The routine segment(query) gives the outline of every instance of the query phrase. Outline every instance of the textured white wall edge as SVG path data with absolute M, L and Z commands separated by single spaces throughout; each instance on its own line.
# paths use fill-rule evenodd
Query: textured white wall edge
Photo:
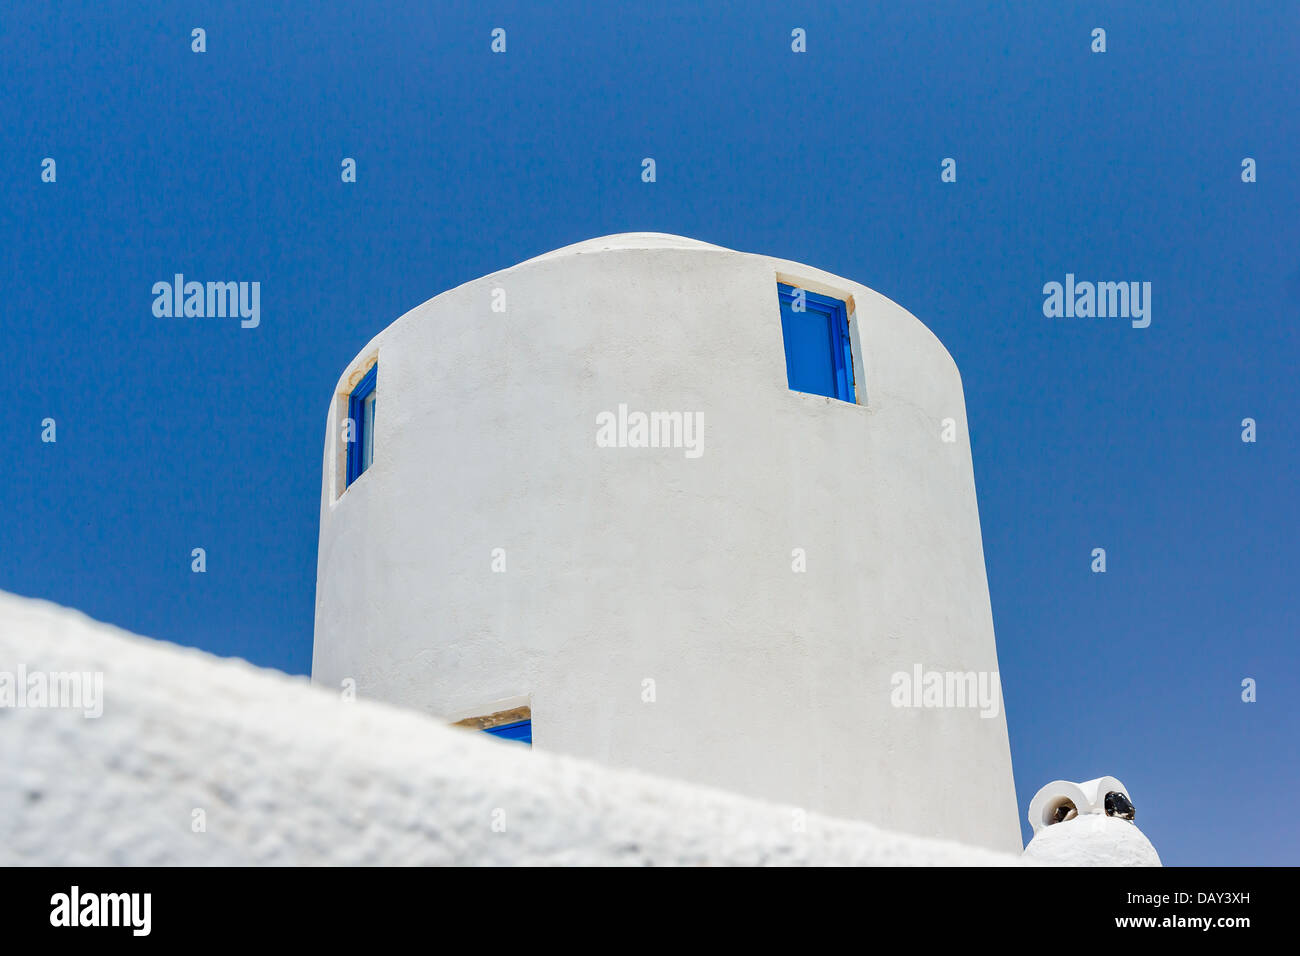
M 780 864 L 995 865 L 1018 863 L 1013 856 L 936 840 L 893 834 L 866 824 L 808 815 L 806 833 L 794 833 L 792 809 L 498 742 L 475 732 L 450 729 L 419 713 L 366 701 L 347 703 L 299 678 L 128 634 L 52 604 L 0 593 L 0 670 L 39 672 L 103 671 L 104 715 L 91 720 L 71 711 L 0 708 L 0 865 L 305 864 Z M 206 832 L 192 832 L 193 810 L 205 810 Z M 496 810 L 504 811 L 505 832 L 492 829 Z
M 439 716 L 487 711 L 499 699 L 531 698 L 535 746 L 887 827 L 1012 852 L 1021 847 L 1005 717 L 961 708 L 896 708 L 891 701 L 891 675 L 915 669 L 994 674 L 998 669 L 961 378 L 944 346 L 913 314 L 868 287 L 803 264 L 672 236 L 637 233 L 581 242 L 457 287 L 416 307 L 375 336 L 346 367 L 328 404 L 323 463 L 313 680 L 331 688 L 354 679 L 359 694 Z M 777 281 L 850 302 L 858 404 L 789 390 Z M 597 447 L 597 415 L 628 409 L 703 414 L 703 452 Z M 374 464 L 344 492 L 341 431 L 346 393 L 378 358 Z M 508 571 L 492 572 L 493 549 L 506 552 Z M 807 573 L 791 572 L 796 547 L 807 555 Z M 641 698 L 646 679 L 655 681 L 656 703 Z M 954 421 L 955 441 L 942 441 L 945 419 Z M 506 312 L 492 311 L 497 289 L 505 295 Z

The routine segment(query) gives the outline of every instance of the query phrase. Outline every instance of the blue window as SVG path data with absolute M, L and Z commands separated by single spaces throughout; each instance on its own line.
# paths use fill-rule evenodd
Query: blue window
M 527 719 L 487 728 L 484 732 L 502 739 L 518 741 L 530 746 L 532 742 L 531 729 L 531 719 Z
M 837 299 L 778 283 L 778 289 L 789 389 L 796 391 L 825 396 L 856 404 L 851 343 L 845 302 Z M 803 299 L 801 311 L 797 309 L 801 294 Z
M 373 462 L 377 372 L 377 363 L 366 374 L 354 388 L 348 399 L 348 416 L 353 423 L 352 438 L 347 451 L 347 485 L 351 485 Z

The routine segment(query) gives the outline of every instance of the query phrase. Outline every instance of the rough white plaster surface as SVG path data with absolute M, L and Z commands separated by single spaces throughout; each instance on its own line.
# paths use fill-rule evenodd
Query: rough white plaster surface
M 1049 865 L 1158 867 L 1162 864 L 1152 844 L 1132 822 L 1102 814 L 1089 813 L 1043 828 L 1036 833 L 1024 851 L 1025 859 Z
M 103 672 L 104 708 L 98 720 L 68 710 L 0 708 L 0 865 L 281 864 L 769 864 L 1016 865 L 1016 857 L 946 842 L 889 833 L 863 823 L 807 815 L 805 832 L 795 832 L 793 809 L 540 752 L 441 725 L 428 716 L 372 702 L 347 703 L 299 678 L 132 635 L 47 603 L 0 593 L 0 672 Z M 206 812 L 206 832 L 192 832 L 195 808 Z
M 891 701 L 892 675 L 914 671 L 998 672 L 961 378 L 949 353 L 915 316 L 868 287 L 795 262 L 734 251 L 676 236 L 629 234 L 580 242 L 452 289 L 411 310 L 373 338 L 341 375 L 326 421 L 312 680 L 330 689 L 354 679 L 360 694 L 441 716 L 488 711 L 495 700 L 530 698 L 536 747 L 716 787 L 909 832 L 1019 853 L 1021 845 L 1004 713 L 985 719 L 976 708 L 896 708 Z M 852 301 L 858 405 L 791 391 L 787 385 L 777 280 Z M 703 414 L 703 455 L 690 459 L 682 449 L 597 447 L 596 417 L 623 404 L 631 411 Z M 378 355 L 375 463 L 352 487 L 342 490 L 341 396 Z M 806 554 L 806 573 L 791 571 L 796 547 Z M 494 549 L 505 554 L 506 573 L 493 572 Z M 955 442 L 942 441 L 945 419 L 955 422 Z M 647 679 L 654 681 L 655 703 L 644 700 Z
M 1132 821 L 1106 815 L 1105 802 L 1108 792 L 1122 793 L 1132 804 L 1131 794 L 1120 780 L 1111 775 L 1082 782 L 1056 780 L 1044 785 L 1031 800 L 1027 817 L 1035 833 L 1025 851 L 1025 858 L 1048 864 L 1090 866 L 1162 866 L 1161 862 L 1153 846 Z M 1078 815 L 1059 823 L 1052 822 L 1056 809 L 1063 806 Z

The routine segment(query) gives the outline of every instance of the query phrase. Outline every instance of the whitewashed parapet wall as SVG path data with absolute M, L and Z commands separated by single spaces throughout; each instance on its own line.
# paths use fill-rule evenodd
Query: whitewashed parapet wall
M 350 703 L 301 679 L 135 636 L 50 604 L 0 593 L 0 671 L 30 675 L 102 674 L 102 716 L 87 719 L 80 710 L 7 706 L 0 710 L 0 865 L 407 864 L 793 864 L 990 865 L 1017 863 L 1014 856 L 897 834 L 629 772 L 621 772 L 451 728 L 416 712 L 365 701 Z
M 1015 852 L 1021 847 L 1005 717 L 972 707 L 895 707 L 892 675 L 920 671 L 994 675 L 998 667 L 961 379 L 952 358 L 931 332 L 904 308 L 862 285 L 805 265 L 658 234 L 628 234 L 583 242 L 460 286 L 420 305 L 377 334 L 346 367 L 329 402 L 324 451 L 313 680 L 332 689 L 352 680 L 361 695 L 453 719 L 529 701 L 536 748 L 665 775 L 901 830 Z M 777 290 L 778 280 L 851 302 L 858 405 L 788 389 Z M 597 445 L 597 417 L 621 408 L 703 416 L 701 454 L 682 448 L 610 448 Z M 379 362 L 374 464 L 344 492 L 341 431 L 348 391 L 376 358 Z

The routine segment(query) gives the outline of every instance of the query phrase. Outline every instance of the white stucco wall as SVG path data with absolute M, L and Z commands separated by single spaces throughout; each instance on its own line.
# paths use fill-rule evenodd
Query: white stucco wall
M 1024 860 L 1047 865 L 1110 867 L 1160 867 L 1162 863 L 1154 847 L 1133 822 L 1100 814 L 1090 813 L 1042 829 L 1034 835 L 1024 852 Z
M 1107 793 L 1119 792 L 1133 804 L 1131 794 L 1120 780 L 1112 776 L 1105 776 L 1081 782 L 1055 780 L 1043 786 L 1031 800 L 1026 816 L 1035 833 L 1023 853 L 1026 859 L 1056 865 L 1097 866 L 1162 866 L 1161 861 L 1154 847 L 1133 821 L 1107 815 L 1105 806 Z M 1060 822 L 1055 822 L 1057 809 L 1071 810 L 1075 815 Z
M 889 695 L 895 671 L 998 671 L 960 376 L 947 351 L 915 316 L 866 287 L 799 264 L 672 237 L 636 234 L 581 243 L 458 287 L 411 310 L 368 343 L 342 375 L 328 416 L 323 476 L 313 680 L 330 688 L 353 678 L 361 695 L 449 718 L 490 711 L 499 701 L 531 700 L 535 746 L 931 836 L 1017 852 L 1020 841 L 1004 715 L 983 719 L 976 708 L 894 708 Z M 859 404 L 851 405 L 788 390 L 776 286 L 778 279 L 852 301 Z M 634 411 L 703 413 L 703 455 L 692 460 L 680 449 L 599 448 L 595 417 L 622 404 Z M 374 465 L 342 495 L 341 398 L 377 355 L 379 371 Z M 956 443 L 941 441 L 943 419 L 956 420 Z M 807 573 L 792 572 L 794 548 L 806 551 Z M 505 289 L 507 312 L 490 309 L 496 288 Z M 491 570 L 496 548 L 506 551 L 506 573 Z M 655 681 L 655 703 L 642 700 L 646 679 Z
M 78 710 L 0 706 L 0 865 L 371 865 L 658 864 L 1005 865 L 1019 862 L 1014 856 L 882 831 L 870 825 L 797 814 L 791 809 L 503 743 L 471 731 L 450 729 L 428 716 L 364 700 L 350 703 L 299 678 L 128 634 L 51 604 L 0 593 L 0 672 L 33 675 L 96 673 L 102 676 L 102 715 L 88 720 Z

